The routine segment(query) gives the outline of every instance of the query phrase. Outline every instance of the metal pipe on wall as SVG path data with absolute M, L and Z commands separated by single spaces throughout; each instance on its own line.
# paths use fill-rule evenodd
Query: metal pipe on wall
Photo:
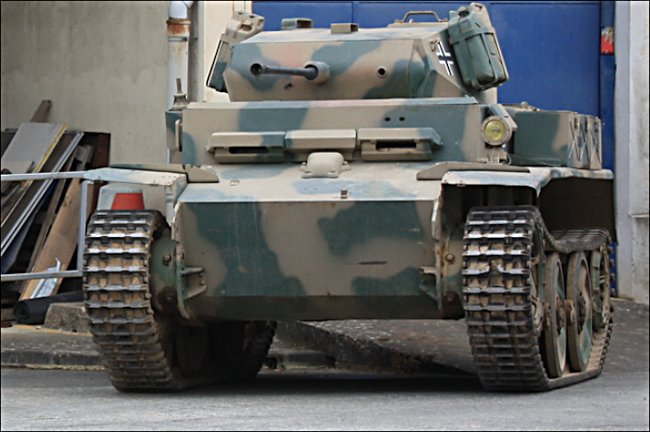
M 167 107 L 168 109 L 172 107 L 174 100 L 174 96 L 177 92 L 176 79 L 180 78 L 182 86 L 182 92 L 187 94 L 188 84 L 188 59 L 191 19 L 189 19 L 189 10 L 194 2 L 186 0 L 174 0 L 169 2 L 169 10 L 167 24 L 168 54 L 168 84 Z

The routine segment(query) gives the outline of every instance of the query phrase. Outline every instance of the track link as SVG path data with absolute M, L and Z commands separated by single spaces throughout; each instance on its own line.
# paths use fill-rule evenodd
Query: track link
M 544 225 L 538 209 L 533 206 L 476 208 L 469 212 L 465 228 L 463 254 L 463 290 L 468 331 L 472 352 L 479 377 L 484 387 L 490 390 L 509 391 L 543 391 L 576 383 L 599 375 L 602 369 L 611 331 L 611 320 L 598 332 L 594 331 L 592 352 L 587 369 L 581 373 L 565 372 L 561 377 L 552 379 L 547 376 L 540 350 L 541 324 L 536 311 L 542 304 L 535 301 L 537 294 L 534 275 L 539 261 L 543 261 L 544 247 L 563 253 L 598 250 L 608 243 L 608 234 L 602 230 L 575 230 L 550 233 Z

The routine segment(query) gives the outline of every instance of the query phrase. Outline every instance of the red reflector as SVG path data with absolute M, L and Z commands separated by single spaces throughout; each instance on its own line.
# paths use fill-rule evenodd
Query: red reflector
M 140 191 L 135 193 L 116 193 L 113 202 L 111 209 L 114 210 L 144 210 L 144 204 L 143 195 Z
M 612 27 L 604 27 L 601 31 L 601 54 L 605 55 L 610 54 L 610 55 L 615 53 L 615 48 L 614 41 L 615 43 L 614 28 Z

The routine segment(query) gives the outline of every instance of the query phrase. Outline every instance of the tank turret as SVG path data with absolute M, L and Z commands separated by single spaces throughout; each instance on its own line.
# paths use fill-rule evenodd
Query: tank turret
M 250 14 L 236 13 L 221 39 L 207 84 L 219 91 L 227 91 L 231 101 L 277 100 L 365 99 L 481 96 L 482 92 L 504 83 L 509 77 L 495 31 L 484 5 L 473 3 L 450 13 L 450 19 L 427 22 L 412 22 L 413 15 L 421 15 L 426 12 L 409 12 L 404 18 L 385 28 L 361 29 L 355 24 L 332 24 L 329 29 L 313 29 L 307 20 L 299 21 L 301 25 L 285 25 L 286 31 L 262 32 L 263 18 Z M 256 32 L 251 31 L 252 23 L 257 23 Z

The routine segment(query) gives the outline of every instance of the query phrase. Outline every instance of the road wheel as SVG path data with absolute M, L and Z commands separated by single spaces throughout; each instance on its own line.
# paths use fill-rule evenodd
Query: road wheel
M 542 345 L 542 353 L 549 378 L 556 378 L 561 376 L 564 370 L 566 363 L 566 353 L 567 341 L 565 312 L 565 297 L 564 280 L 559 253 L 551 253 L 546 256 L 545 275 L 545 283 L 544 294 L 546 307 L 545 322 Z
M 567 331 L 568 359 L 572 370 L 580 372 L 586 369 L 592 351 L 592 287 L 590 275 L 590 267 L 583 252 L 576 252 L 570 255 L 567 273 Z
M 273 339 L 277 325 L 276 321 L 232 321 L 219 323 L 213 326 L 213 334 L 214 350 L 216 355 L 219 378 L 223 380 L 238 380 L 254 378 L 263 364 Z
M 590 259 L 591 269 L 592 294 L 593 330 L 597 332 L 604 330 L 611 320 L 610 280 L 609 259 L 606 247 L 601 247 L 601 249 L 591 253 Z
M 177 325 L 174 331 L 174 337 L 178 366 L 183 376 L 188 378 L 192 378 L 207 374 L 210 368 L 211 352 L 209 332 L 206 327 L 194 327 L 182 325 Z

